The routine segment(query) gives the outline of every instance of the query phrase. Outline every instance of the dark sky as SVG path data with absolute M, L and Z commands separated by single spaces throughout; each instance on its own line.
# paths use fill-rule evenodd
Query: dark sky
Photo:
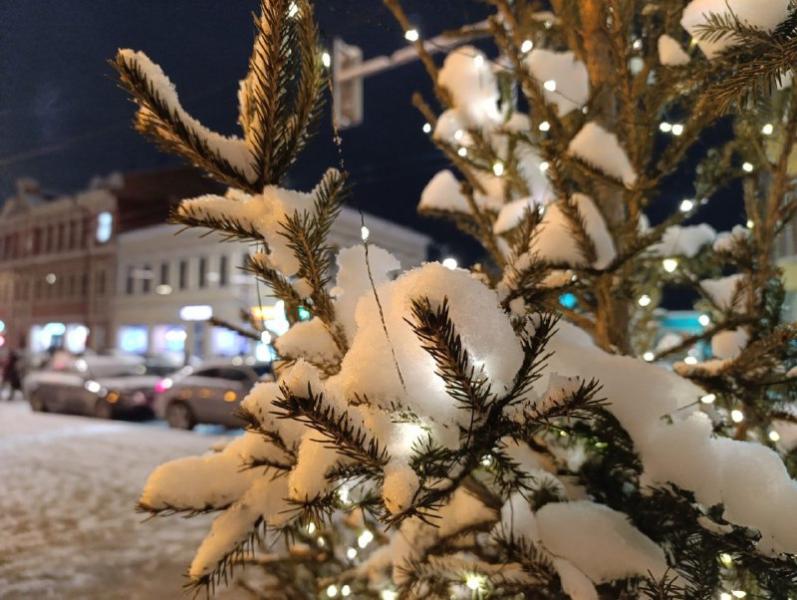
M 113 71 L 107 63 L 119 46 L 143 50 L 175 81 L 185 108 L 209 127 L 225 133 L 237 133 L 237 82 L 244 74 L 252 40 L 251 12 L 257 8 L 256 0 L 1 0 L 0 5 L 0 199 L 9 195 L 18 176 L 33 176 L 50 192 L 69 192 L 83 188 L 93 174 L 148 169 L 177 164 L 179 160 L 162 153 L 129 127 L 134 108 L 116 84 Z M 450 242 L 454 253 L 472 259 L 474 247 L 465 245 L 452 227 L 417 217 L 414 210 L 423 187 L 435 172 L 448 165 L 420 131 L 423 120 L 409 102 L 415 89 L 431 97 L 426 76 L 419 62 L 365 80 L 365 123 L 343 133 L 343 154 L 355 186 L 353 203 L 367 211 L 416 227 Z M 323 38 L 329 46 L 334 35 L 362 47 L 366 58 L 394 51 L 405 44 L 400 29 L 379 0 L 327 0 L 316 3 Z M 483 3 L 460 0 L 408 0 L 403 4 L 423 33 L 431 36 L 446 28 L 480 20 L 488 11 Z M 310 188 L 326 168 L 338 163 L 327 114 L 315 139 L 291 174 L 297 187 Z M 742 220 L 738 198 L 731 193 L 705 212 L 705 219 L 722 228 Z M 673 205 L 690 194 L 689 178 L 676 177 L 668 187 L 665 204 Z

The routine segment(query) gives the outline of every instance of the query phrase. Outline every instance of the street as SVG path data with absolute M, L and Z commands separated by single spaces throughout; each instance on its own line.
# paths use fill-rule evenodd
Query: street
M 193 551 L 208 528 L 212 517 L 149 519 L 134 510 L 135 502 L 149 472 L 160 463 L 173 458 L 202 453 L 219 440 L 221 431 L 195 433 L 170 430 L 156 424 L 138 424 L 31 412 L 26 401 L 0 402 L 0 597 L 4 599 L 76 598 L 85 599 L 167 599 L 184 597 L 182 574 L 191 559 Z M 235 590 L 224 594 L 224 598 L 247 597 Z

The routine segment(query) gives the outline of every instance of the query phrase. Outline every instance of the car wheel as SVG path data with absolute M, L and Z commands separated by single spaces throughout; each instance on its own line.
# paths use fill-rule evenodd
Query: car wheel
M 111 405 L 103 399 L 100 398 L 96 400 L 93 411 L 93 416 L 100 419 L 112 419 L 113 415 L 113 409 Z
M 196 423 L 194 416 L 189 406 L 182 402 L 174 402 L 168 405 L 166 412 L 166 420 L 170 427 L 176 429 L 189 430 L 193 429 Z
M 47 412 L 47 407 L 45 402 L 40 391 L 39 390 L 35 390 L 30 393 L 29 402 L 33 411 L 38 412 Z

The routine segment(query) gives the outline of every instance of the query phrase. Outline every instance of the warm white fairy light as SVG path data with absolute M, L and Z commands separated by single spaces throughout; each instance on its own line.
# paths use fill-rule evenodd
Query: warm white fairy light
M 642 356 L 643 360 L 647 362 L 651 362 L 655 359 L 655 355 L 654 353 L 650 351 L 646 351 Z
M 733 563 L 733 559 L 731 555 L 727 553 L 722 553 L 719 555 L 720 561 L 725 567 L 730 567 Z
M 455 258 L 451 257 L 447 257 L 442 261 L 442 265 L 446 268 L 452 270 L 456 269 L 458 266 L 458 262 Z
M 552 80 L 546 80 L 543 85 L 544 88 L 548 91 L 552 92 L 556 91 L 557 87 L 556 81 L 551 79 Z
M 370 530 L 366 529 L 358 536 L 357 541 L 358 546 L 362 549 L 366 548 L 370 544 L 372 540 L 373 542 L 374 536 Z
M 460 141 L 463 139 L 464 135 L 464 131 L 461 129 L 457 129 L 454 133 L 453 137 L 456 141 Z
M 326 588 L 326 593 L 328 597 L 336 597 L 338 593 L 338 589 L 336 585 L 332 584 Z
M 680 211 L 685 213 L 691 211 L 694 207 L 694 201 L 690 199 L 685 199 L 683 200 L 682 200 L 679 206 Z
M 464 147 L 460 147 L 457 152 L 458 156 L 463 157 L 463 158 L 467 156 L 467 149 Z
M 632 44 L 632 48 L 635 50 L 641 50 L 643 46 L 643 43 L 641 39 L 638 38 L 634 40 Z
M 318 537 L 317 540 L 317 545 L 321 548 L 325 547 L 326 546 L 326 542 L 324 538 L 322 537 Z
M 737 409 L 733 409 L 730 414 L 731 418 L 731 420 L 735 423 L 741 423 L 744 419 L 744 415 L 742 411 Z
M 315 523 L 311 522 L 306 526 L 306 530 L 309 535 L 310 535 L 314 534 L 316 530 L 316 526 Z
M 398 593 L 392 590 L 382 590 L 380 593 L 380 600 L 397 600 L 398 596 Z
M 417 29 L 412 28 L 405 31 L 404 36 L 407 41 L 411 42 L 415 42 L 419 40 L 419 33 Z
M 497 177 L 501 177 L 504 173 L 504 168 L 505 170 L 504 164 L 500 161 L 496 161 L 492 166 L 492 170 L 495 176 Z
M 431 133 L 432 129 L 432 127 L 430 123 L 426 122 L 422 127 L 423 132 L 426 134 L 427 134 Z
M 733 598 L 730 594 L 726 592 L 722 592 L 720 595 L 720 600 L 733 600 Z
M 331 65 L 331 56 L 329 52 L 325 51 L 323 53 L 322 51 L 321 59 L 322 63 L 325 68 L 329 68 Z
M 746 227 L 749 229 L 753 229 L 755 224 L 753 220 L 748 219 L 746 222 Z
M 686 356 L 683 362 L 689 365 L 694 365 L 698 363 L 698 359 L 696 357 L 692 356 Z
M 745 598 L 747 594 L 745 591 L 741 590 L 731 590 L 731 595 L 736 598 Z
M 664 121 L 659 124 L 659 128 L 661 132 L 666 133 L 668 133 L 672 131 L 672 126 L 673 125 L 668 122 Z
M 683 124 L 678 123 L 672 125 L 671 131 L 674 136 L 679 136 L 683 134 L 684 128 Z
M 547 121 L 542 121 L 539 125 L 538 127 L 540 131 L 545 132 L 549 131 L 551 127 L 550 123 Z
M 665 271 L 669 273 L 673 273 L 677 270 L 679 263 L 677 259 L 673 258 L 667 258 L 662 261 L 662 265 Z
M 482 466 L 486 467 L 490 467 L 493 463 L 493 458 L 491 455 L 487 454 L 482 457 L 480 462 Z
M 520 47 L 520 51 L 525 54 L 529 52 L 533 49 L 534 45 L 532 40 L 528 39 L 527 39 L 522 42 L 522 43 Z
M 365 242 L 369 239 L 370 234 L 370 230 L 367 226 L 363 225 L 360 230 L 361 236 L 361 240 Z
M 713 403 L 716 399 L 716 395 L 712 393 L 711 393 L 703 395 L 700 399 L 700 402 L 708 405 Z
M 346 556 L 351 560 L 355 559 L 358 553 L 357 549 L 353 548 L 354 547 L 349 547 L 346 552 Z
M 709 316 L 705 314 L 701 314 L 698 318 L 698 321 L 700 325 L 704 327 L 708 326 L 711 322 L 711 320 Z
M 473 59 L 474 63 L 477 67 L 481 67 L 484 63 L 484 58 L 481 54 L 477 54 Z
M 777 431 L 773 430 L 772 430 L 768 432 L 768 437 L 773 443 L 777 443 L 780 439 L 780 435 Z
M 467 588 L 473 591 L 477 591 L 482 590 L 485 582 L 485 577 L 481 575 L 477 574 L 468 574 L 465 579 L 465 584 Z
M 343 585 L 341 588 L 341 594 L 344 598 L 345 597 L 349 596 L 351 593 L 351 587 L 348 585 Z
M 643 294 L 643 295 L 639 297 L 638 301 L 639 306 L 643 307 L 647 307 L 651 304 L 652 300 L 650 296 L 646 294 Z
M 761 130 L 762 134 L 767 135 L 771 135 L 774 131 L 774 127 L 772 123 L 768 123 L 763 126 Z
M 546 161 L 544 161 L 540 163 L 539 167 L 540 171 L 544 173 L 545 172 L 549 169 L 550 166 L 548 162 Z
M 753 172 L 755 166 L 751 163 L 747 161 L 743 163 L 742 168 L 745 172 L 749 173 Z

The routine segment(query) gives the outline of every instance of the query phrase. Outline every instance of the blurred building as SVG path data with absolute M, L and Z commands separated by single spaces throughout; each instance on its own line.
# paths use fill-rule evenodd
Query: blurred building
M 271 330 L 279 333 L 288 327 L 283 308 L 270 294 L 268 288 L 242 269 L 254 247 L 244 242 L 222 241 L 220 237 L 171 225 L 159 225 L 130 231 L 119 235 L 119 265 L 113 314 L 117 346 L 122 350 L 139 354 L 166 355 L 181 361 L 188 357 L 233 356 L 254 351 L 267 358 L 268 347 L 259 345 L 227 328 L 209 326 L 206 321 L 211 316 L 239 326 L 243 324 L 242 314 L 264 319 Z M 371 241 L 395 254 L 404 268 L 415 266 L 426 260 L 430 242 L 427 236 L 372 216 L 366 216 Z M 345 207 L 330 233 L 330 244 L 337 249 L 361 243 L 360 213 Z
M 784 281 L 786 290 L 785 313 L 784 318 L 793 321 L 797 321 L 797 219 L 793 219 L 786 226 L 779 237 L 777 245 L 778 264 L 784 270 Z
M 224 191 L 221 187 L 189 167 L 127 174 L 93 179 L 86 190 L 73 195 L 46 194 L 34 180 L 19 180 L 16 193 L 0 207 L 0 345 L 40 352 L 63 346 L 71 351 L 119 349 L 144 354 L 170 354 L 179 361 L 191 356 L 233 355 L 252 350 L 251 343 L 226 329 L 208 326 L 205 322 L 209 315 L 241 325 L 241 312 L 257 311 L 277 329 L 284 326 L 284 313 L 265 288 L 240 269 L 252 248 L 245 243 L 227 242 L 194 230 L 178 233 L 183 228 L 165 224 L 173 207 L 183 198 Z M 365 217 L 373 241 L 393 253 L 406 268 L 417 265 L 427 258 L 431 240 L 426 236 L 375 217 Z M 346 247 L 360 242 L 360 214 L 346 207 L 330 234 L 333 246 Z

